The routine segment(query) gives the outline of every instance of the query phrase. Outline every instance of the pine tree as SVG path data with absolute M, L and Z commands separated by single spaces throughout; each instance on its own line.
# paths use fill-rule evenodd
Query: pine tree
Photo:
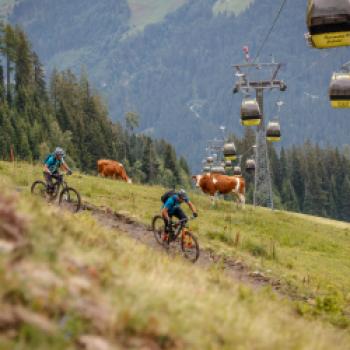
M 173 181 L 175 185 L 180 182 L 179 172 L 178 171 L 176 161 L 176 156 L 175 152 L 171 146 L 172 145 L 167 144 L 165 147 L 164 154 L 164 168 L 169 170 L 173 175 L 174 179 Z
M 340 214 L 340 218 L 346 221 L 350 221 L 350 183 L 349 176 L 345 176 L 344 180 L 343 180 L 341 188 L 340 201 L 341 207 Z
M 17 40 L 15 32 L 11 25 L 7 24 L 2 30 L 2 38 L 1 43 L 2 41 L 1 50 L 2 54 L 6 57 L 6 77 L 7 75 L 6 84 L 6 90 L 7 102 L 10 107 L 12 104 L 12 93 L 11 74 L 13 69 L 11 64 L 15 61 L 16 55 L 16 40 Z
M 144 142 L 144 149 L 143 153 L 141 170 L 145 175 L 145 181 L 148 183 L 154 183 L 157 177 L 159 167 L 159 163 L 157 162 L 157 158 L 154 146 L 152 141 L 150 138 L 146 138 Z
M 281 199 L 284 207 L 288 210 L 294 211 L 298 211 L 299 207 L 297 197 L 293 187 L 290 181 L 291 180 L 285 179 L 283 182 L 282 188 Z
M 299 210 L 303 210 L 303 206 L 305 194 L 305 175 L 302 170 L 302 166 L 300 158 L 297 150 L 293 149 L 290 157 L 291 169 L 291 173 L 290 177 L 291 179 L 291 183 L 295 192 L 297 198 L 298 206 Z
M 140 118 L 138 114 L 134 112 L 127 112 L 125 116 L 125 123 L 127 130 L 128 130 L 132 133 L 133 133 L 135 129 L 139 127 Z
M 5 103 L 6 96 L 6 92 L 4 80 L 4 72 L 3 67 L 4 66 L 0 65 L 0 103 L 3 104 Z
M 43 66 L 38 56 L 35 52 L 32 52 L 32 59 L 34 67 L 34 75 L 35 91 L 39 98 L 45 100 L 47 99 L 47 94 L 45 76 L 45 71 Z

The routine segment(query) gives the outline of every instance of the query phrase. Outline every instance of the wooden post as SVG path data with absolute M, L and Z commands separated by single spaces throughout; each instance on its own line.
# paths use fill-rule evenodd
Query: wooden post
M 10 150 L 10 160 L 13 164 L 15 162 L 14 149 L 13 145 L 11 143 Z

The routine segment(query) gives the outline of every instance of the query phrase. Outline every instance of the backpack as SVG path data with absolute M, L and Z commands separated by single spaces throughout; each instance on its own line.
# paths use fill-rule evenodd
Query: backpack
M 172 196 L 176 194 L 176 191 L 174 190 L 170 190 L 166 192 L 161 196 L 161 201 L 165 204 L 168 199 Z

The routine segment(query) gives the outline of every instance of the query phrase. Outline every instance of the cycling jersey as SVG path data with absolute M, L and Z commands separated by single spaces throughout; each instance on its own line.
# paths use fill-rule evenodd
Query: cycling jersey
M 171 216 L 175 214 L 173 213 L 177 210 L 176 209 L 180 207 L 181 203 L 178 195 L 177 194 L 168 198 L 168 199 L 163 206 L 163 208 L 167 208 L 168 210 L 168 214 Z M 188 200 L 190 199 L 186 198 L 183 200 L 187 203 L 190 201 Z
M 51 173 L 57 173 L 60 167 L 61 167 L 63 163 L 64 165 L 64 161 L 63 156 L 60 160 L 58 159 L 57 159 L 55 155 L 49 155 L 45 161 L 45 166 L 46 164 Z

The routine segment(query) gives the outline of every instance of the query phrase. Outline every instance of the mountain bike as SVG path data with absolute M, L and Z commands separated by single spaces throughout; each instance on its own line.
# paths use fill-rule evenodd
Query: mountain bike
M 186 219 L 180 220 L 171 224 L 172 229 L 174 234 L 171 235 L 166 233 L 164 220 L 163 220 L 162 216 L 158 215 L 153 218 L 152 223 L 152 228 L 156 241 L 166 249 L 169 249 L 173 243 L 180 246 L 180 248 L 184 257 L 193 263 L 197 261 L 200 253 L 199 246 L 197 239 L 187 228 L 187 221 L 196 219 L 192 216 L 190 219 Z
M 47 185 L 47 183 L 41 180 L 38 180 L 33 183 L 31 187 L 31 193 L 39 197 L 43 198 L 49 202 L 53 202 L 58 196 L 58 200 L 60 207 L 61 207 L 75 213 L 78 212 L 81 206 L 81 198 L 79 192 L 73 188 L 68 186 L 67 182 L 63 181 L 63 174 L 52 175 L 52 180 L 53 186 L 51 187 Z

